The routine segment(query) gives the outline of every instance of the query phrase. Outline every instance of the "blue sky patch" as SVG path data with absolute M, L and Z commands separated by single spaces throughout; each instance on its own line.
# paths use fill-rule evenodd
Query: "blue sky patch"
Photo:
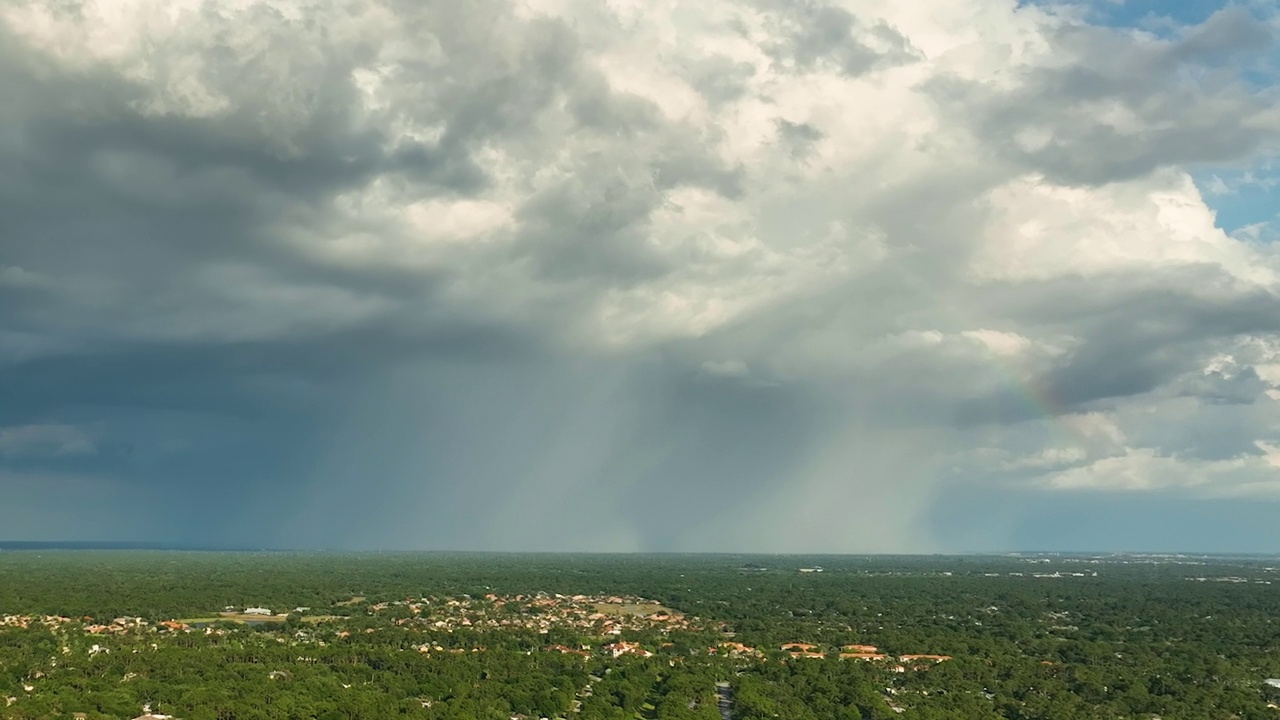
M 1280 175 L 1271 164 L 1267 163 L 1248 169 L 1216 168 L 1205 168 L 1193 172 L 1193 177 L 1205 201 L 1217 214 L 1217 225 L 1229 233 L 1235 233 L 1251 226 L 1273 223 L 1280 218 Z
M 1179 0 L 1173 3 L 1166 0 L 1083 0 L 1075 2 L 1055 2 L 1051 0 L 1022 0 L 1019 5 L 1064 6 L 1080 8 L 1085 11 L 1085 18 L 1090 24 L 1121 28 L 1140 28 L 1161 36 L 1168 36 L 1176 27 L 1198 24 L 1229 4 L 1218 0 Z

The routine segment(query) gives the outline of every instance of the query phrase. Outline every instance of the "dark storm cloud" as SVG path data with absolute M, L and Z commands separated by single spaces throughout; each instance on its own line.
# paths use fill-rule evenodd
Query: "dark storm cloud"
M 1274 47 L 1274 35 L 1268 24 L 1239 5 L 1223 9 L 1178 39 L 1138 45 L 1115 29 L 1068 25 L 1051 38 L 1055 51 L 1070 60 L 1051 67 L 1037 68 L 1019 78 L 1019 87 L 1007 93 L 994 92 L 982 83 L 956 80 L 935 81 L 933 93 L 941 103 L 959 113 L 973 118 L 980 133 L 1007 158 L 1064 183 L 1095 185 L 1138 177 L 1158 168 L 1182 164 L 1232 161 L 1277 140 L 1280 128 L 1271 102 L 1249 90 L 1229 61 L 1241 55 L 1257 55 Z
M 4 318 L 7 331 L 63 335 L 71 347 L 142 333 L 159 320 L 200 333 L 203 310 L 192 305 L 191 273 L 220 260 L 271 267 L 271 276 L 302 277 L 349 287 L 353 293 L 403 295 L 406 289 L 392 273 L 371 283 L 359 273 L 323 268 L 279 246 L 271 236 L 276 225 L 374 177 L 400 176 L 426 187 L 458 192 L 477 189 L 485 180 L 462 146 L 392 143 L 383 129 L 359 126 L 354 114 L 359 108 L 348 82 L 322 84 L 302 124 L 291 128 L 290 151 L 284 154 L 259 133 L 254 108 L 245 106 L 217 120 L 136 111 L 145 90 L 112 74 L 64 72 L 19 54 L 22 45 L 10 38 L 1 81 L 12 101 L 1 111 L 10 142 L 0 144 L 0 255 L 12 270 L 40 280 L 22 288 L 0 283 L 9 305 Z M 422 293 L 431 280 L 417 276 L 414 291 Z
M 7 98 L 0 151 L 0 256 L 4 260 L 5 339 L 28 338 L 26 348 L 6 348 L 1 413 L 12 439 L 40 417 L 103 428 L 106 443 L 132 450 L 77 460 L 73 468 L 180 497 L 200 485 L 289 492 L 312 473 L 318 433 L 341 417 L 363 379 L 408 362 L 465 362 L 494 372 L 536 360 L 544 344 L 539 327 L 492 323 L 437 295 L 453 278 L 416 269 L 327 263 L 280 241 L 280 230 L 340 220 L 327 207 L 335 196 L 379 180 L 405 183 L 417 197 L 473 195 L 489 183 L 472 154 L 498 137 L 517 140 L 531 132 L 528 122 L 565 95 L 579 127 L 607 134 L 658 135 L 652 162 L 637 169 L 661 179 L 647 197 L 630 184 L 568 186 L 524 207 L 531 252 L 547 272 L 561 278 L 644 274 L 635 231 L 672 183 L 708 182 L 732 190 L 732 171 L 702 168 L 703 150 L 669 131 L 650 103 L 617 95 L 583 67 L 575 37 L 558 21 L 535 22 L 518 35 L 495 35 L 475 16 L 443 32 L 429 13 L 400 9 L 406 26 L 429 26 L 452 64 L 450 71 L 407 62 L 426 92 L 398 96 L 396 110 L 439 123 L 445 130 L 433 144 L 391 133 L 387 118 L 369 114 L 351 76 L 382 39 L 371 37 L 336 52 L 311 55 L 291 40 L 256 60 L 212 44 L 168 49 L 204 61 L 201 81 L 234 98 L 216 117 L 143 110 L 155 90 L 106 70 L 64 70 L 11 36 L 1 44 L 7 57 L 0 79 Z M 323 319 L 324 307 L 294 309 L 235 297 L 291 288 L 380 301 L 379 310 L 356 321 Z M 272 56 L 306 61 L 283 99 L 260 94 L 245 81 L 273 74 Z M 224 503 L 206 519 L 182 530 L 196 537 L 225 537 L 240 520 Z M 201 286 L 202 273 L 225 262 L 256 270 L 241 288 Z M 267 36 L 299 30 L 269 13 L 259 19 Z M 9 463 L 10 469 L 58 471 L 47 462 Z M 232 30 L 217 16 L 204 16 L 211 34 Z M 498 56 L 473 52 L 498 43 Z M 466 381 L 484 384 L 482 371 Z
M 1008 389 L 1020 362 L 1061 411 L 1123 412 L 1153 401 L 1198 405 L 1234 434 L 1177 435 L 1162 425 L 1116 419 L 1143 449 L 1189 447 L 1200 460 L 1258 459 L 1269 412 L 1266 338 L 1280 330 L 1280 307 L 1265 282 L 1239 278 L 1241 247 L 1212 237 L 1186 261 L 1028 280 L 970 277 L 999 217 L 988 194 L 1035 170 L 1062 184 L 1096 185 L 1191 160 L 1239 157 L 1272 138 L 1268 101 L 1238 81 L 1240 57 L 1270 48 L 1270 34 L 1244 11 L 1230 10 L 1162 45 L 1089 28 L 1039 27 L 1054 58 L 1027 68 L 1013 88 L 938 79 L 967 55 L 929 69 L 907 26 L 824 4 L 731 6 L 654 27 L 591 3 L 564 10 L 504 3 L 203 7 L 170 27 L 140 6 L 103 18 L 87 3 L 38 23 L 0 16 L 0 484 L 20 506 L 0 507 L 0 524 L 35 537 L 48 525 L 81 529 L 84 536 L 286 546 L 613 549 L 927 547 L 915 515 L 928 506 L 940 466 L 983 431 L 1013 467 L 1038 451 L 1025 400 Z M 932 35 L 1002 48 L 1001 28 L 982 26 L 974 39 L 942 26 Z M 1137 135 L 1109 125 L 1089 104 L 1117 106 L 1137 119 Z M 1205 365 L 1248 337 L 1262 347 L 1206 374 Z M 1153 183 L 1116 202 L 1171 190 Z M 852 509 L 875 521 L 846 528 Z M 1080 466 L 1115 450 L 1089 448 Z
M 1136 322 L 1132 317 L 1098 326 L 1094 337 L 1086 338 L 1082 348 L 1068 356 L 1064 363 L 1045 378 L 1046 390 L 1056 401 L 1067 407 L 1102 399 L 1118 398 L 1149 391 L 1169 381 L 1176 375 L 1194 368 L 1202 359 L 1192 350 L 1208 338 L 1222 338 L 1245 333 L 1274 333 L 1280 330 L 1280 298 L 1261 293 L 1228 299 L 1200 299 L 1166 291 L 1144 296 L 1116 298 L 1129 304 L 1129 313 L 1138 303 L 1146 306 Z
M 462 191 L 475 188 L 485 180 L 470 160 L 464 142 L 444 142 L 432 147 L 390 136 L 386 129 L 364 122 L 360 99 L 348 75 L 360 58 L 337 54 L 296 81 L 309 91 L 298 100 L 301 112 L 289 117 L 283 140 L 261 115 L 271 109 L 249 95 L 243 81 L 261 71 L 250 57 L 231 56 L 212 47 L 200 51 L 209 83 L 227 90 L 244 92 L 247 97 L 216 118 L 139 112 L 154 90 L 103 68 L 86 72 L 63 69 L 23 52 L 24 42 L 11 36 L 5 38 L 5 61 L 0 83 L 10 101 L 0 113 L 6 124 L 4 187 L 26 203 L 43 201 L 57 204 L 132 201 L 157 208 L 211 205 L 223 211 L 252 209 L 255 196 L 265 191 L 300 200 L 320 199 L 384 173 L 404 173 L 416 180 Z M 497 102 L 480 87 L 472 104 L 460 104 L 455 127 L 475 125 L 478 107 L 490 102 L 493 114 L 517 101 L 516 97 Z
M 1261 379 L 1256 370 L 1251 367 L 1246 367 L 1237 374 L 1229 376 L 1221 372 L 1213 372 L 1190 379 L 1182 391 L 1185 395 L 1202 399 L 1208 402 L 1226 404 L 1247 404 L 1252 403 L 1263 397 L 1270 385 Z
M 351 78 L 352 70 L 374 50 L 374 38 L 308 62 L 292 107 L 272 115 L 269 100 L 249 93 L 244 79 L 272 72 L 251 57 L 229 54 L 214 44 L 193 50 L 205 62 L 204 82 L 242 97 L 215 118 L 138 112 L 150 89 L 104 71 L 90 74 L 62 71 L 28 53 L 16 38 L 4 44 L 11 58 L 2 81 L 12 100 L 3 116 L 12 141 L 0 147 L 0 255 L 15 273 L 41 279 L 41 287 L 0 287 L 15 300 L 16 311 L 8 316 L 9 331 L 64 331 L 81 339 L 143 333 L 160 317 L 198 336 L 212 309 L 189 287 L 192 274 L 221 261 L 262 270 L 263 282 L 290 282 L 401 306 L 419 304 L 448 278 L 390 267 L 332 267 L 279 242 L 281 227 L 337 220 L 325 206 L 337 194 L 379 180 L 403 180 L 417 197 L 467 195 L 488 182 L 471 153 L 494 137 L 528 133 L 526 121 L 567 91 L 579 120 L 614 134 L 631 125 L 648 129 L 659 123 L 650 105 L 618 98 L 582 72 L 575 39 L 560 22 L 537 22 L 512 44 L 518 66 L 456 59 L 456 75 L 424 95 L 409 95 L 397 111 L 431 114 L 446 130 L 433 145 L 391 134 L 385 118 L 369 117 Z M 642 221 L 657 199 L 638 203 L 636 189 L 623 185 L 604 190 L 616 206 L 562 195 L 526 209 L 549 227 L 575 228 L 569 233 L 550 233 L 565 250 L 543 249 L 548 270 L 571 258 L 577 272 L 629 273 L 630 225 Z M 697 179 L 697 159 L 677 144 L 680 158 L 660 159 L 655 170 L 677 183 Z M 470 51 L 486 32 L 474 19 L 440 42 Z M 438 313 L 429 306 L 389 312 L 408 326 Z M 423 12 L 405 12 L 408 25 L 432 23 Z M 288 25 L 270 12 L 262 18 L 265 28 Z M 278 46 L 274 54 L 302 54 L 295 46 Z M 422 82 L 431 83 L 436 70 L 421 66 Z
M 1043 412 L 1068 413 L 1115 406 L 1116 402 L 1162 388 L 1191 373 L 1181 384 L 1181 392 L 1212 402 L 1252 402 L 1268 388 L 1250 368 L 1229 379 L 1211 374 L 1196 377 L 1215 348 L 1214 341 L 1253 335 L 1270 335 L 1280 332 L 1280 297 L 1262 290 L 1240 290 L 1212 267 L 1191 267 L 1156 279 L 1124 272 L 1101 278 L 1067 278 L 1034 285 L 1012 284 L 997 288 L 984 299 L 992 311 L 1022 323 L 1073 329 L 1079 344 L 1029 383 L 1041 397 L 1029 402 L 1025 388 L 1012 388 L 997 395 L 966 400 L 957 410 L 959 422 L 1015 422 L 1039 417 Z

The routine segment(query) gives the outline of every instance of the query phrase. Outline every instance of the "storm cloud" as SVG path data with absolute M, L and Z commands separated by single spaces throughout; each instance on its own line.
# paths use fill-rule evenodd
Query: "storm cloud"
M 960 0 L 909 3 L 476 0 L 472 3 L 88 0 L 65 3 L 14 0 L 0 7 L 0 425 L 0 524 L 13 539 L 131 540 L 274 547 L 604 550 L 918 551 L 1111 546 L 1143 549 L 1167 516 L 1230 528 L 1234 510 L 1280 509 L 1280 254 L 1259 232 L 1228 234 L 1193 178 L 1203 169 L 1265 167 L 1280 138 L 1274 79 L 1277 18 L 1239 4 L 1165 34 L 1090 25 L 1076 6 Z M 1280 524 L 1253 523 L 1224 549 L 1280 550 Z

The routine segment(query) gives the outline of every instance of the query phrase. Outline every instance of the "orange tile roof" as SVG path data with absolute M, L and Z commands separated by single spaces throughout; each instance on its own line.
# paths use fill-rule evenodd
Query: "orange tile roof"
M 851 644 L 843 646 L 843 648 L 846 652 L 861 653 L 874 653 L 878 651 L 878 646 L 862 644 Z

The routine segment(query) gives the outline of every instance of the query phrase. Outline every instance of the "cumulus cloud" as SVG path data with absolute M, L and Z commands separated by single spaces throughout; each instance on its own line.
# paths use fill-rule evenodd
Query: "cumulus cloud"
M 1262 456 L 1249 456 L 1217 461 L 1195 461 L 1160 455 L 1148 448 L 1133 450 L 1119 456 L 1102 459 L 1090 464 L 1059 471 L 1044 477 L 1043 482 L 1051 488 L 1066 490 L 1141 491 L 1176 489 L 1212 496 L 1244 494 L 1251 496 L 1275 496 L 1280 490 L 1280 483 L 1271 471 L 1280 466 L 1275 447 L 1262 443 L 1259 448 L 1267 453 Z
M 1012 90 L 997 90 L 977 81 L 943 78 L 935 81 L 937 97 L 954 111 L 971 117 L 974 131 L 985 134 L 987 146 L 1029 170 L 1066 185 L 1094 185 L 1144 176 L 1152 170 L 1189 163 L 1233 160 L 1250 151 L 1273 149 L 1279 116 L 1273 104 L 1249 89 L 1230 59 L 1271 49 L 1275 32 L 1242 6 L 1229 6 L 1175 38 L 1134 37 L 1134 33 L 1070 23 L 1055 26 L 1042 35 L 1052 60 L 1021 69 L 1023 77 Z
M 262 541 L 290 545 L 520 547 L 543 527 L 571 528 L 545 548 L 880 550 L 946 547 L 925 520 L 942 494 L 994 478 L 1039 492 L 1180 489 L 1272 498 L 1280 417 L 1280 257 L 1267 242 L 1222 230 L 1191 174 L 1198 163 L 1247 165 L 1276 150 L 1280 109 L 1247 69 L 1274 49 L 1273 23 L 1240 5 L 1164 34 L 1093 26 L 1067 8 L 969 0 L 772 3 L 497 0 L 442 6 L 383 0 L 322 6 L 281 0 L 16 2 L 0 16 L 0 302 L 0 421 L 10 428 L 50 427 L 47 416 L 94 424 L 137 451 L 95 470 L 143 488 L 185 477 L 259 490 L 289 507 L 287 519 L 228 503 L 191 531 L 216 541 L 255 527 Z

